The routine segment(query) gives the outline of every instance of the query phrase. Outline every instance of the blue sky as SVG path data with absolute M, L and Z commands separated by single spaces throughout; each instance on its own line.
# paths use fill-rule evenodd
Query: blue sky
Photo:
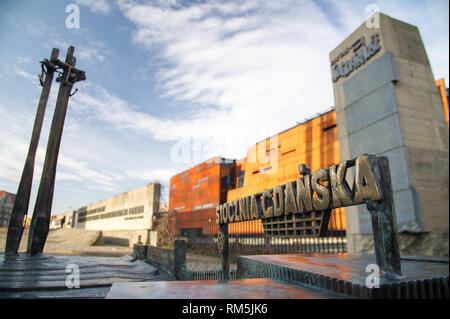
M 118 194 L 154 181 L 160 181 L 167 188 L 171 176 L 216 155 L 232 158 L 243 158 L 249 146 L 334 105 L 328 54 L 368 17 L 367 6 L 375 3 L 382 12 L 419 27 L 436 78 L 443 78 L 449 84 L 449 2 L 445 0 L 415 1 L 299 1 L 212 1 L 52 0 L 33 1 L 15 0 L 0 0 L 0 120 L 0 189 L 16 192 L 26 155 L 40 92 L 37 78 L 40 68 L 38 61 L 49 56 L 53 47 L 60 48 L 60 58 L 64 58 L 68 45 L 74 45 L 78 67 L 86 71 L 87 81 L 75 85 L 80 90 L 70 99 L 59 157 L 52 214 L 58 214 Z M 58 85 L 54 83 L 48 105 L 38 150 L 29 215 L 33 212 Z M 80 28 L 70 29 L 66 27 L 66 5 L 77 4 L 80 10 Z M 168 200 L 166 191 L 163 199 Z

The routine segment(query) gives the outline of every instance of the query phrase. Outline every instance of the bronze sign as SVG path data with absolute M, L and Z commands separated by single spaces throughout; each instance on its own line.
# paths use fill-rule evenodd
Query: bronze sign
M 362 66 L 368 60 L 378 52 L 381 48 L 380 43 L 379 34 L 374 34 L 371 39 L 369 44 L 365 45 L 365 40 L 363 36 L 355 42 L 352 46 L 353 55 L 348 60 L 344 61 L 339 64 L 338 61 L 347 54 L 350 50 L 350 48 L 347 48 L 336 57 L 331 63 L 333 76 L 332 77 L 332 81 L 335 82 L 342 77 L 346 77 L 352 72 Z
M 260 219 L 265 219 L 293 214 L 306 214 L 310 212 L 319 211 L 360 204 L 369 199 L 377 201 L 382 198 L 381 189 L 367 155 L 361 155 L 353 161 L 344 161 L 327 169 L 318 169 L 312 174 L 306 174 L 295 181 L 291 181 L 284 185 L 265 190 L 264 192 L 255 194 L 227 203 L 217 206 L 216 211 L 216 220 L 218 224 L 239 222 Z M 355 166 L 356 173 L 351 189 L 346 180 L 347 168 Z
M 352 160 L 342 162 L 327 169 L 323 168 L 316 170 L 312 175 L 304 163 L 299 165 L 299 173 L 304 176 L 280 186 L 230 202 L 217 206 L 216 211 L 216 221 L 219 225 L 220 230 L 218 239 L 224 273 L 229 267 L 228 236 L 228 223 L 240 222 L 261 219 L 264 227 L 265 234 L 271 236 L 278 236 L 317 237 L 326 235 L 331 209 L 361 204 L 365 204 L 371 216 L 376 258 L 378 266 L 388 278 L 399 278 L 401 274 L 401 269 L 396 219 L 388 157 L 363 154 Z M 347 169 L 354 166 L 356 174 L 352 178 L 351 188 L 348 182 Z M 289 227 L 280 227 L 280 223 L 290 223 Z

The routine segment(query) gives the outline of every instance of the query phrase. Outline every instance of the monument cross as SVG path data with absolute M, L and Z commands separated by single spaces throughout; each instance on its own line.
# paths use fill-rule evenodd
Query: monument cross
M 53 48 L 50 59 L 41 60 L 42 72 L 39 77 L 42 89 L 35 120 L 28 152 L 15 200 L 8 229 L 5 251 L 6 254 L 17 254 L 24 228 L 25 221 L 24 219 L 27 214 L 28 210 L 30 196 L 34 169 L 35 158 L 44 117 L 49 94 L 51 87 L 56 66 L 51 61 L 58 60 L 59 49 Z
M 54 189 L 57 162 L 68 102 L 74 82 L 86 80 L 85 72 L 75 68 L 76 60 L 74 56 L 74 46 L 69 46 L 64 63 L 56 58 L 50 59 L 52 63 L 62 70 L 57 79 L 60 84 L 55 110 L 51 126 L 47 148 L 45 161 L 40 184 L 30 227 L 27 250 L 27 254 L 37 254 L 42 253 L 49 230 L 51 211 Z

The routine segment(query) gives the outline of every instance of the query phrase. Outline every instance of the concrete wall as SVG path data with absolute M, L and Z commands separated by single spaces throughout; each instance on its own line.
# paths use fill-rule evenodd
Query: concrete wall
M 139 241 L 143 244 L 150 243 L 150 230 L 146 229 L 144 230 L 128 230 L 106 231 L 102 231 L 102 237 L 101 244 L 105 245 L 124 246 L 132 247 L 133 245 L 138 243 Z
M 0 191 L 0 227 L 8 227 L 15 199 L 15 194 L 9 193 L 4 191 Z
M 350 159 L 362 153 L 369 153 L 387 156 L 390 162 L 396 212 L 399 232 L 407 233 L 434 232 L 446 234 L 447 243 L 434 242 L 430 245 L 448 245 L 449 203 L 448 183 L 449 133 L 438 91 L 419 32 L 416 27 L 380 14 L 380 28 L 369 28 L 363 24 L 330 53 L 330 61 L 334 61 L 339 54 L 349 48 L 348 53 L 341 58 L 338 63 L 349 60 L 353 54 L 352 45 L 363 36 L 367 45 L 373 35 L 378 34 L 380 49 L 362 65 L 346 76 L 339 78 L 333 85 L 334 90 L 341 158 Z M 371 241 L 371 226 L 369 213 L 364 206 L 346 208 L 348 252 L 353 253 L 365 252 L 363 240 Z
M 149 241 L 149 233 L 153 224 L 153 214 L 158 211 L 159 207 L 160 193 L 160 184 L 154 183 L 124 193 L 86 206 L 76 211 L 76 228 L 82 228 L 92 230 L 101 230 L 103 237 L 103 244 L 122 245 L 126 245 L 131 246 L 137 242 L 139 235 L 144 244 Z
M 52 216 L 51 217 L 50 225 L 50 229 L 69 228 L 73 228 L 73 217 L 75 210 L 74 212 L 73 210 L 68 212 Z

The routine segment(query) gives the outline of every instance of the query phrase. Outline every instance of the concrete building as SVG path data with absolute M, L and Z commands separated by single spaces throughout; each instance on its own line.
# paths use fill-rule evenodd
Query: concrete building
M 51 215 L 50 228 L 51 230 L 55 229 L 64 228 L 72 228 L 74 212 L 73 210 L 68 212 L 52 216 Z
M 3 190 L 0 190 L 0 227 L 8 227 L 16 195 L 15 194 L 9 193 Z
M 449 173 L 448 93 L 442 80 L 435 81 L 417 28 L 408 24 L 380 14 L 380 28 L 370 28 L 364 23 L 329 54 L 335 101 L 335 108 L 256 144 L 248 149 L 246 159 L 229 161 L 227 170 L 222 170 L 219 165 L 222 161 L 220 157 L 200 164 L 173 177 L 170 182 L 169 210 L 178 212 L 178 232 L 195 232 L 205 234 L 218 231 L 208 223 L 210 219 L 214 221 L 213 208 L 204 206 L 232 201 L 299 178 L 297 164 L 306 163 L 313 171 L 319 168 L 325 168 L 364 153 L 369 153 L 389 157 L 402 254 L 448 255 L 449 195 L 448 191 Z M 363 205 L 333 211 L 329 226 L 336 234 L 345 236 L 348 252 L 353 253 L 373 252 L 373 241 L 370 215 Z M 255 234 L 263 231 L 260 220 L 228 225 L 230 234 L 250 232 Z M 255 154 L 266 153 L 270 160 L 264 162 Z
M 349 159 L 365 152 L 389 157 L 393 187 L 397 221 L 401 244 L 404 250 L 420 249 L 419 253 L 438 255 L 448 251 L 449 205 L 449 131 L 445 113 L 446 106 L 441 99 L 419 31 L 417 27 L 379 13 L 379 27 L 364 23 L 330 53 L 330 58 L 341 159 Z M 346 209 L 348 251 L 356 253 L 367 251 L 372 245 L 370 215 L 363 205 Z
M 73 227 L 91 230 L 98 230 L 102 231 L 102 244 L 121 245 L 131 246 L 139 241 L 149 244 L 153 221 L 154 214 L 158 212 L 160 205 L 160 195 L 161 185 L 158 183 L 153 183 L 86 206 L 74 211 L 73 223 Z

